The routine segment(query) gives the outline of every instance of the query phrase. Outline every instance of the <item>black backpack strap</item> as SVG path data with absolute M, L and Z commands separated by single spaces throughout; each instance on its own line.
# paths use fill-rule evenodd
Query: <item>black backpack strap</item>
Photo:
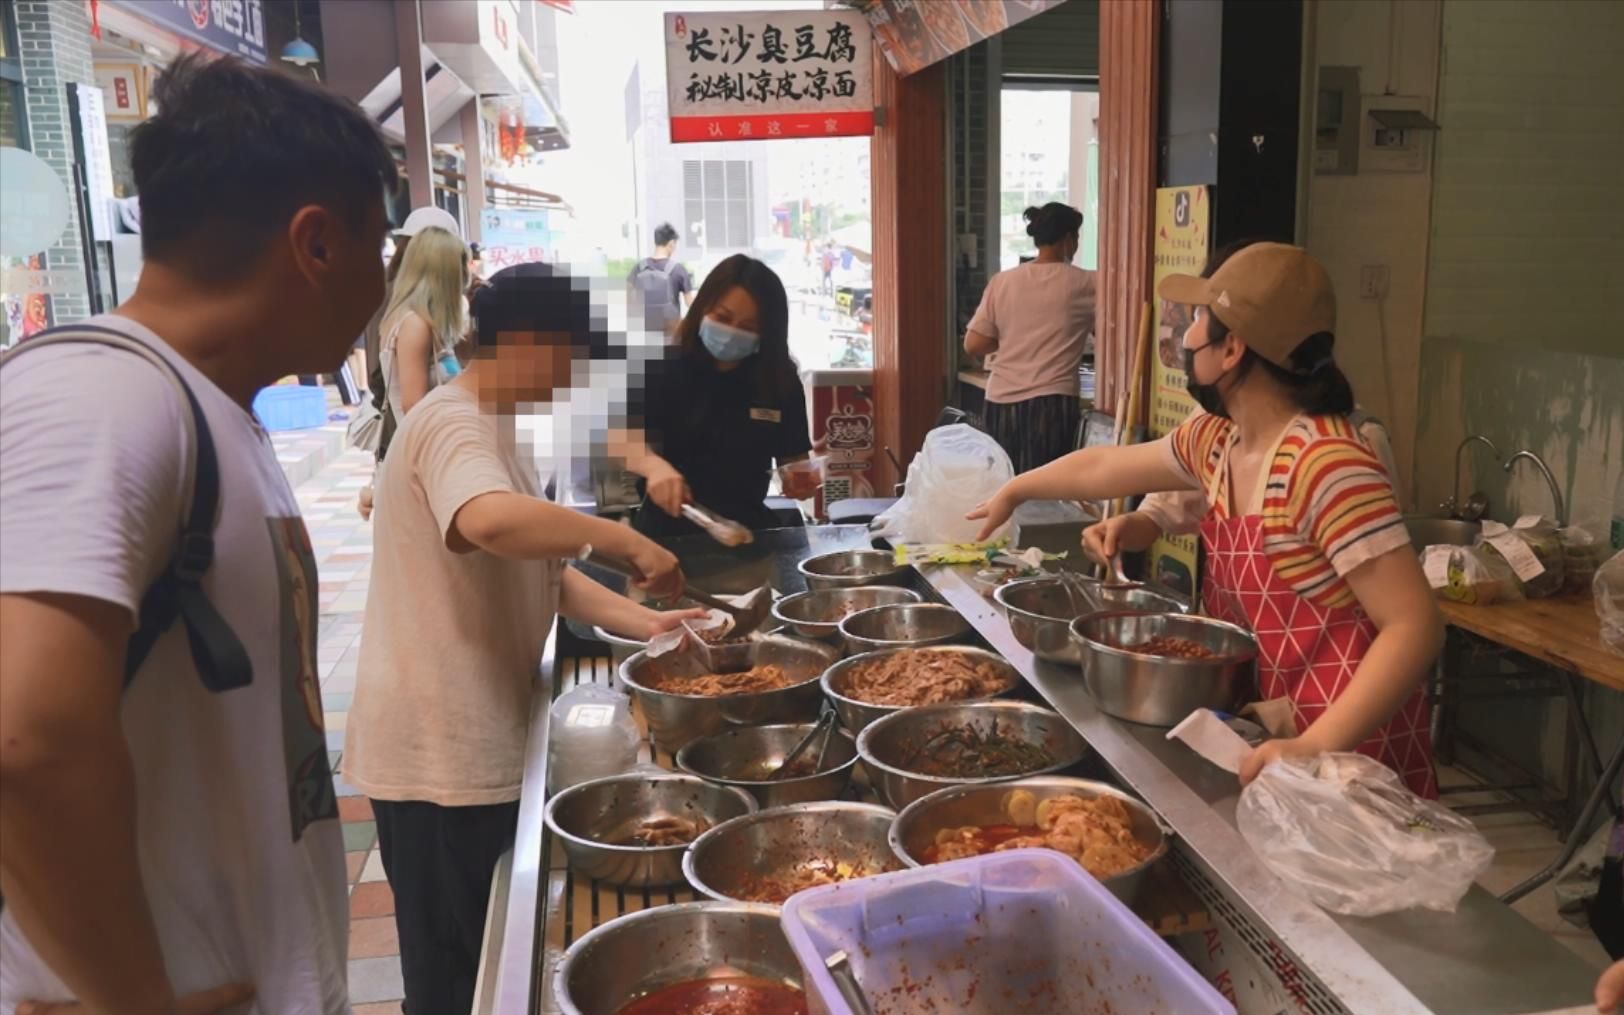
M 192 655 L 204 685 L 213 693 L 245 687 L 252 681 L 252 665 L 246 649 L 205 594 L 200 582 L 212 564 L 214 553 L 213 531 L 219 509 L 221 485 L 217 456 L 206 417 L 189 384 L 168 360 L 145 343 L 117 330 L 91 325 L 76 325 L 43 332 L 17 345 L 0 357 L 0 366 L 31 349 L 58 344 L 96 344 L 122 349 L 145 359 L 166 374 L 191 410 L 185 424 L 194 452 L 186 486 L 189 501 L 169 565 L 142 597 L 138 629 L 128 642 L 124 680 L 126 688 L 161 636 L 179 619 L 185 624 Z

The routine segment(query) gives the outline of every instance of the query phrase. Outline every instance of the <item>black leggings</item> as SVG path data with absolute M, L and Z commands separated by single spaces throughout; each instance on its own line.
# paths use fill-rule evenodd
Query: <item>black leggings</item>
M 405 997 L 402 1011 L 417 1015 L 462 1015 L 472 1008 L 491 886 L 498 858 L 514 844 L 518 802 L 484 806 L 446 807 L 430 803 L 373 800 L 382 863 L 394 897 Z

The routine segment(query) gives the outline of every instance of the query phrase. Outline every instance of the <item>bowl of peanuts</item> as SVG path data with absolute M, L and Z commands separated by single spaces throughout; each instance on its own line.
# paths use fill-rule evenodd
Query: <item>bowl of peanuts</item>
M 1077 618 L 1071 625 L 1071 636 L 1080 651 L 1084 685 L 1102 711 L 1120 719 L 1158 727 L 1173 727 L 1198 708 L 1229 710 L 1254 691 L 1257 648 L 1255 637 L 1243 627 L 1205 617 L 1165 613 L 1151 614 L 1118 611 L 1096 613 Z

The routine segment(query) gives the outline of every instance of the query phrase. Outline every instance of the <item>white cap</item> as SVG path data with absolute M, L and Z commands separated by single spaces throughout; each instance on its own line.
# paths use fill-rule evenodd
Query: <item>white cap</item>
M 403 224 L 395 231 L 395 236 L 414 237 L 425 228 L 442 228 L 461 239 L 461 229 L 456 219 L 443 209 L 431 206 L 414 209 L 408 216 Z

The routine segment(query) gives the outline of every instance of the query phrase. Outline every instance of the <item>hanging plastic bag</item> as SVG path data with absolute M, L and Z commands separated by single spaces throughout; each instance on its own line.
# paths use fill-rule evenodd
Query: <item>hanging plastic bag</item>
M 626 695 L 602 684 L 582 684 L 560 695 L 550 708 L 548 755 L 548 790 L 550 794 L 588 780 L 620 774 L 637 764 L 641 736 Z
M 1009 456 L 993 437 L 967 424 L 956 424 L 933 429 L 927 436 L 922 449 L 909 465 L 904 496 L 871 524 L 871 528 L 909 543 L 968 543 L 975 540 L 983 523 L 964 519 L 965 514 L 991 497 L 1015 475 Z M 1007 536 L 1008 523 L 992 535 L 994 540 Z
M 1593 595 L 1600 625 L 1601 639 L 1614 651 L 1624 656 L 1624 551 L 1620 551 L 1598 568 L 1593 580 Z
M 1466 604 L 1485 605 L 1524 598 L 1519 579 L 1503 557 L 1482 548 L 1447 545 L 1434 545 L 1426 548 L 1421 555 L 1423 570 L 1437 597 Z
M 1308 759 L 1272 761 L 1241 794 L 1237 810 L 1237 828 L 1264 863 L 1287 884 L 1330 912 L 1367 917 L 1415 907 L 1450 913 L 1493 859 L 1493 849 L 1470 821 L 1434 801 L 1424 800 L 1405 787 L 1397 774 L 1372 758 L 1356 753 L 1331 753 Z

